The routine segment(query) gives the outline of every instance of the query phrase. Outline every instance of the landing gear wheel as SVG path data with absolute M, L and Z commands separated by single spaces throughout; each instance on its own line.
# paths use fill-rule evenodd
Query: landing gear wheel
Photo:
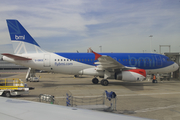
M 106 86 L 108 86 L 109 83 L 108 80 L 104 79 L 102 80 L 101 81 L 101 85 Z
M 99 80 L 97 78 L 93 78 L 92 81 L 94 84 L 98 84 Z
M 6 97 L 10 97 L 11 96 L 10 92 L 5 92 L 4 95 Z
M 105 85 L 103 84 L 104 80 L 105 79 L 101 80 L 101 85 Z

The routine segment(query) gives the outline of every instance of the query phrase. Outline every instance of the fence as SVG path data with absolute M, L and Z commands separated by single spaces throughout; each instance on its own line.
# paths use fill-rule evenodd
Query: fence
M 86 97 L 79 97 L 75 96 L 77 97 L 68 94 L 67 92 L 66 97 L 67 95 L 66 100 L 66 106 L 76 107 L 78 108 L 82 108 L 96 110 L 111 111 L 116 110 L 116 94 L 113 92 L 112 91 L 110 92 L 105 91 L 101 96 L 97 96 L 93 97 L 90 96 Z

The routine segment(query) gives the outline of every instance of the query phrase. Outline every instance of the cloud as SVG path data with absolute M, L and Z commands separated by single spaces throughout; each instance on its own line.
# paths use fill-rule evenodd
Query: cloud
M 41 0 L 37 1 L 33 0 L 29 1 L 30 0 L 25 1 L 21 0 L 17 1 L 11 1 L 7 0 L 0 4 L 0 12 L 1 16 L 0 21 L 0 40 L 4 43 L 9 43 L 2 40 L 9 40 L 8 30 L 4 19 L 18 19 L 21 23 L 38 42 L 41 45 L 51 51 L 72 51 L 76 50 L 76 47 L 80 49 L 85 52 L 88 47 L 93 47 L 98 50 L 100 50 L 98 46 L 103 45 L 105 51 L 111 51 L 115 52 L 124 51 L 128 51 L 139 52 L 145 49 L 149 49 L 149 35 L 153 34 L 153 39 L 157 42 L 154 48 L 158 50 L 158 45 L 166 43 L 171 45 L 178 50 L 177 39 L 180 38 L 179 31 L 180 33 L 180 17 L 179 12 L 180 10 L 178 1 L 160 0 L 156 1 L 156 0 L 149 1 L 137 0 L 136 1 L 130 0 L 122 1 L 124 0 L 99 0 L 95 1 L 87 0 L 62 0 L 58 1 L 54 0 L 50 1 L 46 0 Z M 49 48 L 49 44 L 52 44 L 53 48 Z M 63 41 L 63 46 L 59 47 L 62 43 Z M 169 38 L 173 42 L 169 42 Z M 54 42 L 50 41 L 48 40 L 53 40 Z
M 1 45 L 0 46 L 0 55 L 3 53 L 14 53 L 13 47 L 12 44 L 3 44 Z

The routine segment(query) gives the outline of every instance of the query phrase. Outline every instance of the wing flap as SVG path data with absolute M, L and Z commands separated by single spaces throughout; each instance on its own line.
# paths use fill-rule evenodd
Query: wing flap
M 28 58 L 15 55 L 7 53 L 5 53 L 1 54 L 7 57 L 11 58 L 15 60 L 33 60 L 30 58 Z

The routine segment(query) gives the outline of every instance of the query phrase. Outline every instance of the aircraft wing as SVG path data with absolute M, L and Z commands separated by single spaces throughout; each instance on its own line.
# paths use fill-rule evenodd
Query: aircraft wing
M 28 58 L 15 55 L 7 53 L 5 53 L 1 54 L 7 57 L 11 58 L 15 60 L 33 60 L 30 58 Z
M 61 120 L 106 120 L 148 120 L 146 119 L 136 117 L 110 113 L 104 112 L 95 111 L 82 109 L 69 107 L 57 105 L 48 104 L 46 103 L 42 103 L 30 101 L 21 100 L 9 98 L 0 97 L 0 118 L 3 120 Z
M 101 55 L 93 51 L 92 51 L 95 55 L 95 60 L 97 60 L 98 58 L 99 62 L 96 62 L 94 63 L 99 65 L 97 67 L 101 69 L 113 69 L 120 68 L 124 68 L 125 66 L 118 62 L 116 60 L 109 56 L 103 55 Z

